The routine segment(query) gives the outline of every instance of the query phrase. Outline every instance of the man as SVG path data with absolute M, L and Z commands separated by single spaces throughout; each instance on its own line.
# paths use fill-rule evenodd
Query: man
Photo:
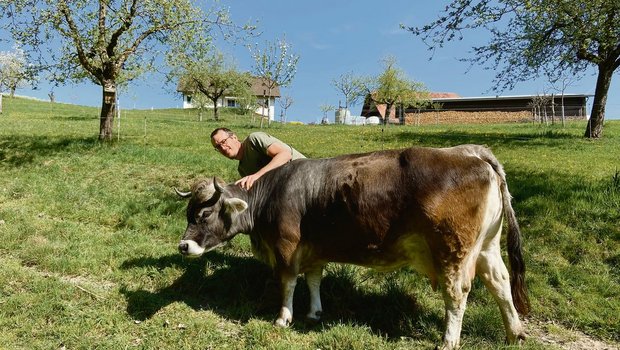
M 292 160 L 300 158 L 305 158 L 305 156 L 290 146 L 274 137 L 263 132 L 257 132 L 251 133 L 245 140 L 240 141 L 235 133 L 227 128 L 217 128 L 211 134 L 211 143 L 220 153 L 230 159 L 234 159 L 239 161 L 238 170 L 242 178 L 234 183 L 249 191 L 254 182 L 267 172 L 280 166 Z

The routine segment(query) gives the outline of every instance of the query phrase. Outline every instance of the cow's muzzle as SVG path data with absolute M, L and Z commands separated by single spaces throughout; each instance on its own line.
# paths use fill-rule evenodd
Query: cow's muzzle
M 187 254 L 188 248 L 189 250 L 189 246 L 187 242 L 181 242 L 178 247 L 180 253 L 183 254 Z
M 195 256 L 199 256 L 203 254 L 205 250 L 205 248 L 200 247 L 195 241 L 191 240 L 183 240 L 179 243 L 178 248 L 180 253 L 184 255 Z

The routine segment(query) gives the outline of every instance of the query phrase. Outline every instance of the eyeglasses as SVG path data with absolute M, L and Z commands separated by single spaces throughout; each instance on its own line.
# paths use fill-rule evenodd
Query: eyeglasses
M 232 137 L 232 135 L 228 135 L 226 138 L 218 142 L 216 142 L 214 146 L 216 150 L 220 151 L 222 150 L 222 146 L 225 144 L 228 139 Z

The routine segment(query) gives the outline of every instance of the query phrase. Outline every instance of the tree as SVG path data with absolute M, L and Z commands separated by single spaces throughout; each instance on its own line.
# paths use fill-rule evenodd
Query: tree
M 279 101 L 280 107 L 281 107 L 282 115 L 281 122 L 285 123 L 286 121 L 286 113 L 288 108 L 292 105 L 294 101 L 292 97 L 288 95 L 283 95 Z
M 320 108 L 323 113 L 323 117 L 321 121 L 321 124 L 329 124 L 329 119 L 327 115 L 330 111 L 334 111 L 335 109 L 336 108 L 332 105 L 327 104 L 324 104 L 320 105 Z
M 561 94 L 561 118 L 562 126 L 565 127 L 565 109 L 564 98 L 565 92 L 568 87 L 573 84 L 578 80 L 577 76 L 570 74 L 562 74 L 553 82 L 550 87 Z
M 332 84 L 336 90 L 344 95 L 345 99 L 345 109 L 348 109 L 349 104 L 355 105 L 359 99 L 365 95 L 365 91 L 363 81 L 361 78 L 354 76 L 352 72 L 348 72 L 343 74 L 337 79 L 332 80 Z
M 296 73 L 297 65 L 299 59 L 299 55 L 293 53 L 289 53 L 291 46 L 287 43 L 285 39 L 281 39 L 274 42 L 266 42 L 264 48 L 262 49 L 255 46 L 254 49 L 250 49 L 253 58 L 255 62 L 253 69 L 253 73 L 258 77 L 263 78 L 266 84 L 267 96 L 266 106 L 269 112 L 269 100 L 272 91 L 276 86 L 285 87 L 291 83 Z M 271 118 L 268 119 L 270 124 Z
M 383 120 L 384 124 L 387 124 L 392 110 L 394 106 L 400 105 L 401 109 L 410 106 L 417 106 L 421 104 L 430 102 L 428 92 L 422 83 L 409 80 L 405 75 L 403 71 L 396 66 L 396 61 L 393 57 L 384 58 L 384 70 L 377 78 L 367 78 L 363 84 L 368 97 L 377 105 L 386 105 L 385 116 Z
M 201 123 L 203 120 L 203 114 L 206 110 L 207 109 L 211 107 L 212 102 L 206 95 L 199 93 L 192 95 L 192 98 L 191 103 L 198 113 L 198 119 Z
M 258 107 L 259 107 L 258 98 L 250 88 L 242 88 L 236 90 L 235 95 L 238 105 L 239 110 L 243 115 L 254 114 Z M 255 78 L 250 77 L 248 73 L 249 80 Z
M 553 96 L 548 95 L 546 93 L 534 95 L 529 105 L 532 109 L 533 118 L 534 122 L 538 121 L 542 124 L 543 123 L 548 124 L 547 111 L 548 107 L 553 103 Z
M 479 0 L 475 1 L 453 0 L 438 19 L 421 27 L 409 27 L 405 29 L 421 37 L 433 50 L 449 42 L 463 37 L 463 31 L 470 29 L 487 29 L 491 36 L 489 43 L 473 48 L 472 57 L 465 60 L 475 64 L 480 64 L 496 71 L 494 86 L 495 90 L 515 87 L 516 83 L 539 77 L 542 73 L 551 71 L 559 74 L 569 71 L 575 74 L 582 72 L 589 66 L 594 66 L 598 73 L 591 115 L 584 136 L 590 138 L 602 138 L 607 97 L 613 74 L 620 65 L 620 2 L 616 0 L 591 0 L 586 2 L 558 0 Z
M 230 21 L 226 12 L 218 9 L 203 11 L 190 0 L 101 0 L 97 1 L 77 0 L 13 0 L 0 3 L 0 15 L 3 20 L 2 29 L 11 33 L 14 39 L 29 48 L 27 52 L 42 69 L 50 70 L 53 81 L 58 83 L 90 81 L 102 87 L 102 104 L 100 116 L 99 140 L 111 140 L 116 104 L 117 89 L 148 71 L 154 70 L 164 52 L 174 55 L 196 46 L 208 46 L 211 38 L 210 32 L 214 25 L 232 31 L 239 29 L 251 31 L 252 27 L 235 27 Z
M 222 54 L 217 53 L 211 57 L 209 57 L 197 62 L 188 62 L 185 73 L 181 79 L 181 84 L 187 91 L 194 91 L 198 94 L 204 95 L 211 103 L 213 107 L 213 114 L 216 121 L 219 119 L 218 109 L 218 101 L 227 94 L 230 96 L 245 96 L 249 94 L 250 87 L 251 83 L 249 74 L 237 71 L 235 67 L 231 65 L 227 65 Z
M 33 80 L 33 72 L 29 69 L 24 52 L 24 51 L 16 45 L 13 50 L 14 51 L 0 52 L 0 93 L 6 90 L 10 92 L 10 98 L 14 97 L 15 92 L 17 88 L 24 87 L 29 81 Z

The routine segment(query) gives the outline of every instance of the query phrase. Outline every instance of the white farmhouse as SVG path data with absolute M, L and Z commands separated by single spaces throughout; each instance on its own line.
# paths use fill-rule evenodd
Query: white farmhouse
M 269 93 L 267 82 L 267 80 L 259 77 L 252 77 L 252 81 L 251 90 L 257 99 L 259 106 L 255 111 L 258 114 L 267 117 L 273 121 L 275 116 L 275 100 L 281 96 L 279 86 L 275 86 Z M 192 97 L 195 93 L 195 91 L 191 91 L 181 84 L 179 83 L 176 90 L 182 94 L 183 102 L 183 108 L 193 108 L 192 101 Z M 240 107 L 238 100 L 235 96 L 224 96 L 217 101 L 218 108 L 225 107 Z

